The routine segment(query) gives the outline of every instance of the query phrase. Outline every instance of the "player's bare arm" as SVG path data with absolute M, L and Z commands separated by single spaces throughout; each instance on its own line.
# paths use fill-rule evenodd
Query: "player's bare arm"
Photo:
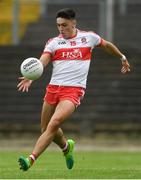
M 115 45 L 108 41 L 104 40 L 102 40 L 101 48 L 105 50 L 107 52 L 121 59 L 122 65 L 121 71 L 124 75 L 124 73 L 130 72 L 130 65 L 126 57 L 125 58 L 125 54 L 124 56 L 120 51 Z
M 26 79 L 25 77 L 20 77 L 18 78 L 20 81 L 17 86 L 18 90 L 18 91 L 27 92 L 28 92 L 29 88 L 31 85 L 33 81 L 33 80 Z M 51 59 L 51 55 L 47 53 L 45 54 L 43 54 L 40 58 L 40 60 L 44 67 L 47 66 Z
M 44 67 L 46 67 L 50 61 L 51 59 L 51 54 L 47 53 L 44 53 L 40 58 L 40 60 Z

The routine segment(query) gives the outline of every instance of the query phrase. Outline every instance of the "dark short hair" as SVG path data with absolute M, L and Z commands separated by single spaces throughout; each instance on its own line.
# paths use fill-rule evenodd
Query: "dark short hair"
M 56 15 L 56 18 L 60 18 L 58 17 L 67 19 L 71 20 L 75 19 L 75 17 L 76 15 L 74 10 L 68 8 L 64 8 L 64 9 L 59 10 Z

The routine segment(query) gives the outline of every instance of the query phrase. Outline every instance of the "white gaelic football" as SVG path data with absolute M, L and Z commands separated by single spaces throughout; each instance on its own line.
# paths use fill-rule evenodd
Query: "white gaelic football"
M 41 62 L 37 58 L 31 57 L 26 59 L 22 62 L 20 69 L 22 74 L 25 78 L 32 80 L 36 80 L 37 79 L 42 75 L 43 71 L 43 66 Z

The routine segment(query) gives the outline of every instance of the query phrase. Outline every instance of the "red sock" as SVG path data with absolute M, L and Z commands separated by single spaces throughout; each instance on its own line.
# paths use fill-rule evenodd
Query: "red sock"
M 36 156 L 33 152 L 29 157 L 31 161 L 32 165 L 34 163 L 36 159 Z
M 62 148 L 63 152 L 66 152 L 68 148 L 68 143 L 66 142 L 64 147 Z

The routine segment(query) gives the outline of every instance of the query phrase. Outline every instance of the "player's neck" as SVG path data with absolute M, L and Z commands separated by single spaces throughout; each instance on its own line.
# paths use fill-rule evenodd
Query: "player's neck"
M 72 34 L 73 35 L 69 38 L 72 38 L 76 36 L 77 34 L 77 29 L 75 27 Z
M 65 39 L 71 39 L 77 36 L 77 29 L 75 27 L 74 29 L 68 38 Z
M 69 39 L 74 38 L 77 34 L 77 29 L 75 27 Z

